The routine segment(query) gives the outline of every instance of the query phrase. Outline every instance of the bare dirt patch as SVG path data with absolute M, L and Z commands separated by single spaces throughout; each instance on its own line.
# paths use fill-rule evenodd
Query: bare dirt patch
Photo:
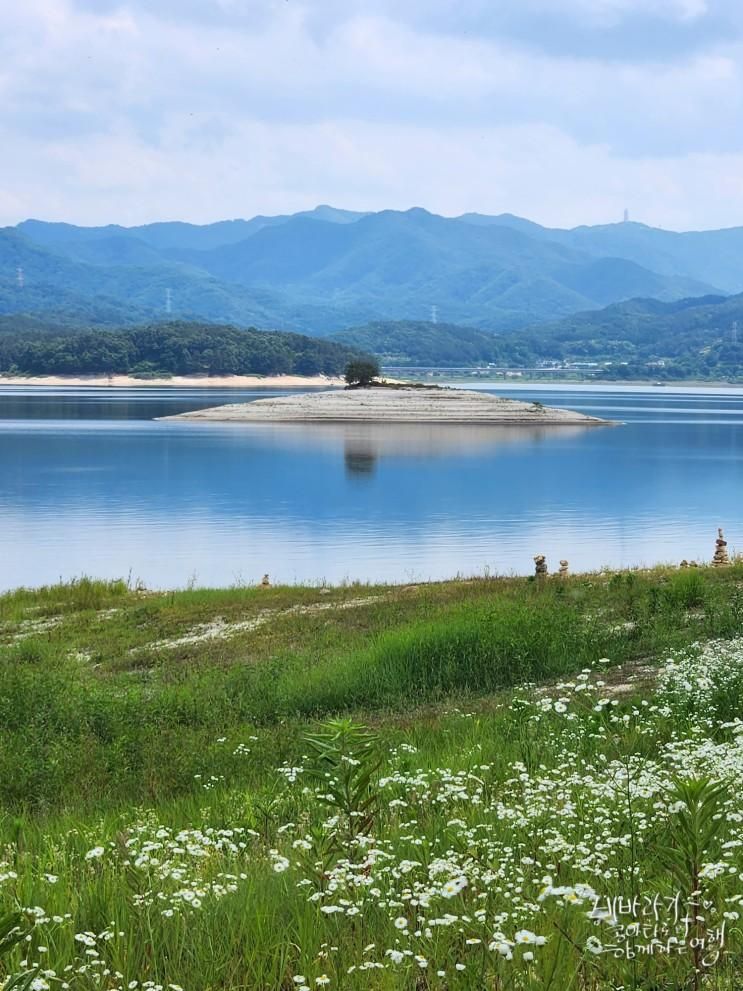
M 209 623 L 198 624 L 179 637 L 155 642 L 131 650 L 130 655 L 145 651 L 173 650 L 183 646 L 188 646 L 209 641 L 230 639 L 243 633 L 250 632 L 264 626 L 272 620 L 290 616 L 305 615 L 359 608 L 375 603 L 388 596 L 376 595 L 336 602 L 324 602 L 307 605 L 297 605 L 286 609 L 264 610 L 250 619 L 234 622 L 229 622 L 218 616 Z

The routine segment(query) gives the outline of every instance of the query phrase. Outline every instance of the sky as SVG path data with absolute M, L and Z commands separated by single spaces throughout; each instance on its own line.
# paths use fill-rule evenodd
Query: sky
M 85 224 L 133 224 L 176 219 L 204 223 L 220 219 L 295 212 L 323 203 L 354 210 L 406 209 L 417 205 L 444 215 L 511 212 L 553 226 L 615 222 L 627 207 L 631 219 L 676 230 L 743 225 L 743 3 L 739 0 L 122 0 L 0 0 L 0 225 L 31 217 Z

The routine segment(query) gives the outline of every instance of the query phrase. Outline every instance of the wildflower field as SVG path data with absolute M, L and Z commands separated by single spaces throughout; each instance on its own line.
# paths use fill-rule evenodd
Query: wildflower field
M 576 989 L 739 989 L 743 983 L 743 566 L 722 569 L 658 570 L 544 580 L 486 579 L 399 588 L 379 587 L 240 589 L 154 594 L 92 581 L 0 596 L 0 976 L 12 991 L 58 988 L 145 991 L 223 989 Z

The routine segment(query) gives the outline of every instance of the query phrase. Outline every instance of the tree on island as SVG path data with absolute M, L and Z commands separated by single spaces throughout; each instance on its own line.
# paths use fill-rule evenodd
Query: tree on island
M 376 378 L 380 375 L 380 368 L 378 362 L 371 359 L 351 361 L 347 366 L 345 373 L 345 380 L 349 386 L 356 386 L 365 387 L 371 385 Z

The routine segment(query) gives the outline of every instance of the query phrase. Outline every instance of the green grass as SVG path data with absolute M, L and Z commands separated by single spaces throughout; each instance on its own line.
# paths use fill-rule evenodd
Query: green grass
M 372 587 L 199 590 L 158 594 L 135 592 L 122 583 L 82 582 L 0 596 L 0 799 L 8 808 L 50 810 L 153 800 L 190 793 L 214 738 L 234 730 L 250 735 L 256 727 L 267 727 L 276 742 L 266 761 L 282 759 L 302 724 L 342 712 L 376 719 L 448 698 L 481 697 L 527 681 L 544 682 L 569 674 L 605 655 L 616 665 L 651 658 L 695 640 L 735 636 L 743 622 L 742 568 L 723 570 L 633 572 L 537 582 L 523 579 L 476 580 L 399 588 Z M 261 622 L 232 637 L 161 647 L 218 620 L 225 624 Z
M 658 697 L 651 681 L 669 655 L 698 642 L 732 641 L 743 632 L 743 566 L 722 569 L 667 570 L 575 576 L 567 580 L 485 579 L 395 588 L 380 586 L 205 590 L 156 594 L 93 580 L 0 596 L 0 909 L 42 907 L 45 912 L 24 952 L 12 951 L 11 970 L 37 963 L 74 988 L 123 991 L 132 981 L 204 989 L 287 990 L 328 973 L 332 988 L 467 991 L 521 989 L 695 988 L 687 957 L 644 960 L 641 968 L 584 949 L 595 928 L 561 900 L 534 901 L 547 873 L 563 886 L 589 882 L 606 898 L 641 886 L 672 895 L 667 866 L 679 834 L 669 793 L 673 776 L 713 775 L 734 782 L 743 771 L 735 720 L 743 716 L 743 647 L 733 649 L 719 676 L 692 669 Z M 743 865 L 733 844 L 743 807 L 732 784 L 721 800 L 723 835 L 699 842 L 705 862 L 725 861 L 736 876 L 704 883 L 715 917 L 732 910 Z M 336 716 L 371 726 L 380 767 L 359 779 L 371 757 L 350 745 L 313 768 L 311 735 Z M 550 936 L 532 964 L 513 949 L 515 963 L 484 949 L 497 929 L 510 938 L 520 926 Z M 732 991 L 743 957 L 730 919 L 729 955 L 704 986 Z M 467 888 L 449 901 L 439 887 L 459 874 L 468 878 Z M 452 927 L 419 923 L 447 913 L 459 921 Z M 235 636 L 193 637 L 240 623 Z M 640 673 L 636 687 L 617 696 L 613 687 Z M 93 933 L 96 958 L 74 934 Z M 368 798 L 369 806 L 358 821 L 347 811 Z M 372 840 L 358 844 L 356 833 L 366 821 Z M 395 964 L 385 951 L 413 953 Z M 366 864 L 370 844 L 382 853 Z

